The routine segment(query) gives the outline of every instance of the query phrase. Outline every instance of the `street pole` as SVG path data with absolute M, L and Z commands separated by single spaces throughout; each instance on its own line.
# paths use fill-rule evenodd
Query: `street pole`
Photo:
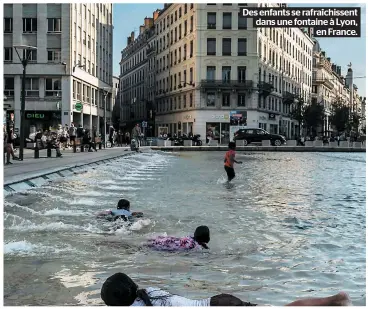
M 23 160 L 25 135 L 25 96 L 26 96 L 25 89 L 25 85 L 26 69 L 28 62 L 29 59 L 31 55 L 31 51 L 33 51 L 37 50 L 37 48 L 32 46 L 22 45 L 14 45 L 13 47 L 15 50 L 21 63 L 23 68 L 22 83 L 22 96 L 21 100 L 20 119 L 20 141 L 19 156 L 19 160 Z M 20 57 L 20 55 L 18 51 L 18 49 L 22 51 L 23 51 L 23 57 Z
M 104 96 L 104 102 L 105 100 L 104 109 L 104 136 L 105 136 L 104 140 L 105 144 L 105 149 L 107 146 L 107 134 L 106 117 L 107 111 L 106 107 L 107 101 L 107 95 L 109 93 L 105 91 Z
M 21 116 L 20 123 L 20 143 L 19 156 L 19 160 L 23 160 L 24 146 L 25 126 L 24 128 L 25 120 L 25 83 L 26 73 L 27 59 L 23 59 L 22 62 L 23 69 L 22 84 L 22 95 L 20 115 Z

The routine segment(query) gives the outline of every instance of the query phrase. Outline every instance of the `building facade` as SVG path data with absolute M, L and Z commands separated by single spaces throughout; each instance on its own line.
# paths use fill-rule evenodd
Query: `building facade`
M 260 28 L 253 28 L 252 19 L 239 16 L 239 6 L 254 5 L 259 4 L 167 4 L 155 20 L 156 80 L 156 135 L 165 130 L 169 133 L 189 133 L 200 134 L 202 139 L 211 132 L 212 137 L 226 144 L 230 139 L 230 113 L 243 114 L 242 124 L 251 127 L 263 128 L 273 133 L 280 133 L 290 137 L 296 133 L 296 125 L 289 116 L 291 107 L 297 97 L 302 96 L 309 101 L 312 83 L 312 54 L 313 42 L 306 32 L 293 28 L 278 29 Z
M 26 97 L 25 109 L 26 127 L 26 133 L 32 127 L 42 129 L 71 123 L 80 124 L 87 128 L 95 126 L 103 133 L 104 119 L 111 119 L 112 103 L 112 4 L 68 4 L 41 3 L 37 4 L 4 4 L 4 92 L 10 113 L 14 113 L 15 128 L 19 130 L 20 124 L 21 92 L 21 81 L 22 67 L 14 46 L 23 45 L 36 47 L 38 49 L 31 52 L 27 69 L 25 93 Z M 81 103 L 82 109 L 75 109 L 76 103 Z M 106 115 L 105 112 L 105 102 L 111 102 L 106 104 Z
M 121 113 L 120 122 L 123 130 L 130 132 L 136 123 L 142 124 L 143 122 L 147 122 L 147 127 L 143 127 L 145 132 L 153 124 L 149 121 L 149 116 L 152 115 L 154 100 L 152 89 L 152 80 L 155 76 L 150 75 L 152 72 L 154 55 L 149 46 L 154 36 L 154 18 L 145 17 L 144 21 L 144 25 L 140 26 L 140 31 L 139 35 L 136 39 L 134 31 L 127 39 L 127 46 L 122 52 L 120 67 L 120 95 Z M 149 79 L 149 74 L 151 79 Z
M 313 58 L 312 99 L 324 106 L 325 116 L 324 122 L 319 133 L 328 135 L 335 130 L 331 125 L 330 120 L 332 109 L 332 103 L 340 102 L 349 107 L 350 111 L 354 113 L 358 113 L 361 117 L 366 114 L 362 112 L 365 104 L 365 99 L 359 96 L 357 86 L 353 83 L 354 77 L 351 65 L 347 66 L 349 67 L 345 76 L 342 75 L 341 67 L 331 61 L 331 58 L 327 57 L 326 52 L 322 50 L 319 43 L 316 40 L 313 51 Z

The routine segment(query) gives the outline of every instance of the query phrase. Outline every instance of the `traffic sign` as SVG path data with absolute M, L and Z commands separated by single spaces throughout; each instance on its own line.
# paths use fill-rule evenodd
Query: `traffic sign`
M 142 124 L 142 128 L 147 128 L 147 122 L 143 121 Z
M 77 111 L 81 111 L 83 108 L 83 104 L 79 102 L 75 104 L 75 110 Z

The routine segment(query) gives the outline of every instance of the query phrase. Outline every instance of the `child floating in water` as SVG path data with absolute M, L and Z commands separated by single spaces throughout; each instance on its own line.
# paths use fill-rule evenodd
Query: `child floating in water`
M 196 228 L 193 238 L 190 236 L 178 238 L 180 237 L 163 236 L 159 236 L 153 239 L 149 239 L 147 246 L 156 250 L 169 251 L 182 251 L 196 249 L 203 249 L 201 248 L 209 249 L 207 245 L 210 240 L 210 234 L 208 226 L 200 226 Z
M 125 221 L 131 220 L 134 218 L 138 218 L 143 217 L 143 213 L 141 212 L 130 212 L 130 203 L 129 201 L 125 199 L 120 199 L 117 205 L 117 210 L 109 210 L 101 212 L 97 215 L 97 217 L 115 221 L 118 219 L 122 219 Z
M 224 160 L 224 167 L 228 177 L 228 184 L 234 177 L 235 179 L 234 163 L 241 164 L 243 163 L 240 161 L 236 161 L 235 158 L 235 153 L 236 145 L 234 142 L 230 142 L 228 148 L 229 146 L 229 150 L 226 152 Z
M 172 294 L 159 288 L 148 287 L 144 289 L 139 287 L 130 277 L 123 273 L 117 273 L 107 278 L 101 289 L 101 297 L 107 306 L 184 306 L 188 307 L 201 306 L 258 306 L 249 302 L 245 302 L 234 296 L 229 294 L 219 294 L 206 299 L 196 300 L 189 299 L 181 296 Z M 322 298 L 312 298 L 295 301 L 285 306 L 348 306 L 352 305 L 350 298 L 346 293 L 341 292 L 333 296 Z

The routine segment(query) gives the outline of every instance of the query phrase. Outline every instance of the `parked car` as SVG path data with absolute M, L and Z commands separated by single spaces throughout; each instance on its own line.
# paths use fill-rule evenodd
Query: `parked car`
M 282 144 L 286 144 L 286 139 L 284 136 L 276 134 L 271 134 L 268 132 L 262 129 L 257 128 L 251 129 L 253 128 L 249 128 L 245 129 L 241 129 L 236 132 L 234 137 L 234 141 L 239 140 L 243 140 L 245 146 L 251 143 L 260 143 L 264 140 L 270 140 L 271 144 L 275 146 L 281 146 Z

